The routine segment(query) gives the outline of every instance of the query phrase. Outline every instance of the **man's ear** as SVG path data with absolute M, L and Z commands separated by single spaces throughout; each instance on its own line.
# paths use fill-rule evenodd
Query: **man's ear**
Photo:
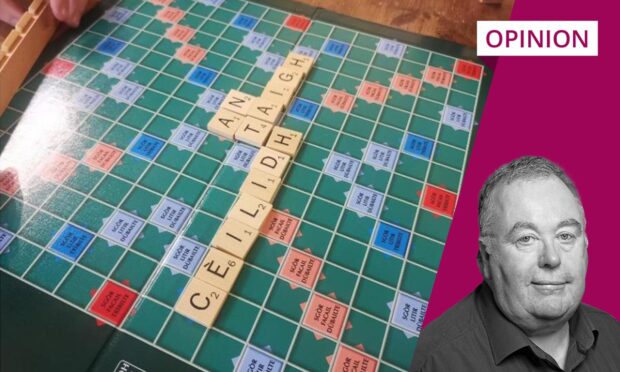
M 479 249 L 477 257 L 477 261 L 479 269 L 485 280 L 490 280 L 491 276 L 490 269 L 489 257 L 488 248 L 488 240 L 480 236 L 479 241 Z

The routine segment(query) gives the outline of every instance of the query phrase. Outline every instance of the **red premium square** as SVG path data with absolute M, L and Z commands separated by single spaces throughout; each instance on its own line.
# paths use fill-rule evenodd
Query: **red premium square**
M 477 80 L 481 79 L 482 73 L 482 66 L 478 64 L 471 62 L 463 60 L 457 60 L 455 70 L 455 74 L 467 78 Z
M 63 78 L 73 71 L 75 64 L 69 61 L 57 58 L 48 63 L 44 68 L 42 72 L 46 75 L 61 78 Z
M 428 209 L 436 213 L 452 217 L 453 215 L 456 202 L 456 194 L 427 184 L 424 194 L 423 206 Z
M 118 326 L 120 325 L 131 308 L 137 297 L 136 293 L 119 285 L 112 282 L 108 281 L 100 291 L 90 308 L 91 312 Z
M 308 28 L 310 24 L 310 19 L 302 16 L 296 15 L 290 15 L 287 19 L 285 23 L 285 26 L 294 30 L 296 30 L 301 32 L 305 32 Z

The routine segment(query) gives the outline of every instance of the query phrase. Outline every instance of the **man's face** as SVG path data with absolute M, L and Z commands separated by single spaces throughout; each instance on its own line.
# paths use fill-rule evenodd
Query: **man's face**
M 585 234 L 582 210 L 577 200 L 566 186 L 556 177 L 528 180 L 518 180 L 510 184 L 499 185 L 492 195 L 491 212 L 494 220 L 490 229 L 491 237 L 486 248 L 488 259 L 483 259 L 483 272 L 493 291 L 497 303 L 504 314 L 531 336 L 553 331 L 570 318 L 580 303 L 584 291 L 587 262 L 587 239 Z

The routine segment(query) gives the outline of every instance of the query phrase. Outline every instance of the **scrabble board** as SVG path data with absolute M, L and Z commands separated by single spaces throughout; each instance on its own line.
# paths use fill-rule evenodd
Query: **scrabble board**
M 145 371 L 173 370 L 254 371 L 406 371 L 412 359 L 491 78 L 471 50 L 443 41 L 411 34 L 286 1 L 198 0 L 121 0 L 105 7 L 71 38 L 42 58 L 0 119 L 0 270 L 3 367 L 44 366 L 48 370 Z M 237 266 L 239 271 L 211 327 L 188 315 L 179 304 L 208 254 L 216 254 L 214 238 L 238 201 L 260 147 L 254 139 L 232 140 L 208 126 L 231 90 L 257 98 L 267 91 L 275 71 L 291 52 L 307 56 L 315 61 L 274 127 L 299 132 L 303 137 L 287 168 L 254 244 Z

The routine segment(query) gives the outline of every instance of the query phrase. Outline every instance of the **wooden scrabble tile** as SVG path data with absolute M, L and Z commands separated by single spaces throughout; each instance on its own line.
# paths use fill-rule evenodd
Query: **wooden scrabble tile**
M 241 124 L 243 120 L 243 116 L 224 109 L 219 109 L 218 111 L 209 122 L 207 126 L 208 130 L 220 136 L 233 140 L 235 133 Z
M 304 74 L 304 76 L 307 76 L 311 69 L 314 61 L 311 57 L 305 56 L 298 53 L 289 53 L 284 62 L 282 66 L 290 68 L 294 68 L 298 70 Z
M 21 36 L 19 32 L 15 30 L 12 30 L 6 37 L 2 42 L 2 44 L 0 50 L 8 54 L 12 53 L 13 51 L 17 46 L 21 39 Z
M 274 127 L 272 131 L 266 144 L 267 148 L 281 152 L 294 157 L 299 149 L 304 135 L 300 132 L 292 130 L 282 127 Z
M 263 146 L 269 136 L 273 127 L 273 125 L 258 119 L 251 117 L 245 117 L 235 133 L 235 139 L 259 147 Z
M 243 261 L 227 253 L 216 248 L 211 247 L 198 269 L 195 275 L 197 278 L 222 290 L 228 293 L 232 288 L 243 266 Z
M 224 99 L 219 109 L 225 109 L 236 113 L 242 115 L 246 115 L 250 107 L 252 102 L 255 97 L 246 93 L 235 90 L 230 90 L 226 97 Z
M 40 11 L 41 13 L 43 9 L 46 6 L 47 2 L 46 0 L 35 0 L 30 4 L 29 8 L 29 12 L 33 14 L 34 15 L 39 15 Z
M 251 169 L 240 189 L 240 192 L 247 193 L 267 202 L 272 203 L 281 184 L 281 178 L 270 175 L 262 171 L 255 169 Z
M 29 27 L 33 24 L 34 20 L 32 14 L 28 12 L 25 12 L 20 18 L 16 25 L 15 24 L 15 29 L 19 31 L 20 33 L 24 34 L 28 31 Z
M 287 85 L 279 83 L 275 81 L 270 81 L 265 87 L 260 97 L 274 103 L 281 104 L 286 108 L 289 104 L 292 98 L 295 96 L 297 89 Z
M 179 313 L 207 327 L 212 327 L 224 303 L 227 296 L 226 292 L 197 278 L 193 278 L 188 284 L 175 306 L 175 310 Z
M 8 56 L 2 51 L 0 51 L 0 69 L 1 69 L 5 62 L 8 61 Z
M 296 90 L 301 84 L 303 80 L 304 76 L 303 72 L 299 71 L 299 69 L 289 67 L 279 66 L 275 71 L 269 83 L 274 83 L 294 88 Z
M 277 124 L 284 110 L 284 108 L 282 104 L 275 103 L 270 101 L 263 98 L 255 98 L 252 102 L 251 106 L 246 115 L 252 117 L 262 120 L 271 124 Z
M 226 219 L 219 228 L 212 240 L 211 245 L 229 253 L 243 260 L 252 247 L 258 236 L 258 230 L 248 226 L 234 219 Z
M 263 201 L 249 194 L 241 193 L 238 199 L 231 209 L 228 216 L 229 219 L 234 219 L 255 229 L 260 229 L 264 221 L 272 208 L 271 204 Z
M 256 169 L 277 177 L 282 178 L 283 175 L 291 158 L 289 155 L 271 149 L 266 147 L 262 147 L 255 156 L 251 166 L 252 169 Z

